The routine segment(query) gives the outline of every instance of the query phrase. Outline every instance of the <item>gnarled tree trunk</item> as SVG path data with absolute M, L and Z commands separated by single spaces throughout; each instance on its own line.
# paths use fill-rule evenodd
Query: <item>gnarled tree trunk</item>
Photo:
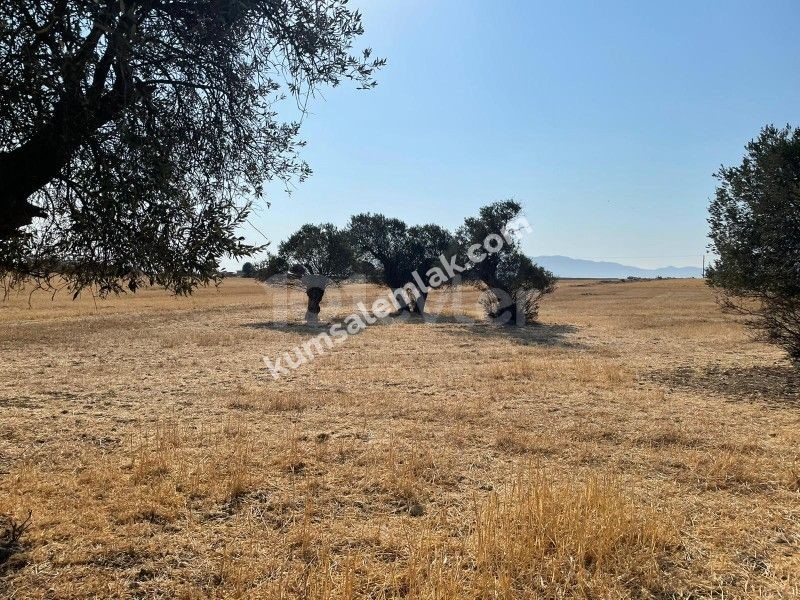
M 525 297 L 520 297 L 504 290 L 494 289 L 489 291 L 489 295 L 484 305 L 486 308 L 488 317 L 496 324 L 514 326 L 524 326 L 529 320 L 529 310 L 527 306 Z
M 319 314 L 321 310 L 321 302 L 325 292 L 324 288 L 315 287 L 311 287 L 306 290 L 307 298 L 308 296 L 307 310 L 305 318 L 308 323 L 317 323 L 319 320 Z
M 0 180 L 4 189 L 0 193 L 0 238 L 7 238 L 13 236 L 19 228 L 31 224 L 34 218 L 47 216 L 42 209 L 29 202 L 28 198 L 54 178 L 67 162 L 73 145 L 60 130 L 57 118 L 54 122 L 43 128 L 30 140 L 14 150 L 0 153 Z
M 121 79 L 105 94 L 91 94 L 88 100 L 78 92 L 66 93 L 62 99 L 56 103 L 52 117 L 23 144 L 11 150 L 0 153 L 0 239 L 7 239 L 16 235 L 19 229 L 31 224 L 34 218 L 43 218 L 48 215 L 43 209 L 29 202 L 29 198 L 58 176 L 76 151 L 96 130 L 116 117 L 128 103 L 134 102 L 139 98 L 142 87 Z M 126 89 L 126 83 L 130 83 L 130 89 Z

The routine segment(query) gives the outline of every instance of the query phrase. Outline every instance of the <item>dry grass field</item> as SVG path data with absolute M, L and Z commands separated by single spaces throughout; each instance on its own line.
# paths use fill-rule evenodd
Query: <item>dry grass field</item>
M 718 311 L 710 291 L 699 281 L 612 283 L 567 280 L 543 305 L 541 326 L 515 329 L 459 322 L 455 314 L 479 315 L 476 292 L 462 293 L 459 307 L 448 292 L 430 299 L 430 309 L 445 316 L 437 323 L 380 323 L 275 382 L 261 362 L 319 333 L 302 325 L 304 295 L 293 295 L 289 304 L 250 280 L 227 280 L 222 286 L 179 299 L 154 290 L 105 300 L 40 295 L 11 297 L 0 308 L 0 513 L 21 522 L 31 510 L 30 526 L 15 552 L 0 567 L 0 596 L 11 598 L 500 598 L 800 598 L 800 381 L 777 350 L 752 341 L 740 325 Z M 377 297 L 381 290 L 354 285 L 323 303 L 323 321 L 346 316 L 360 295 Z

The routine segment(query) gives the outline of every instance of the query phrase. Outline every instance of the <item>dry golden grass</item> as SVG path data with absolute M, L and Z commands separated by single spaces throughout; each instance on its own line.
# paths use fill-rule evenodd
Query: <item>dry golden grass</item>
M 21 545 L 0 568 L 0 596 L 16 598 L 417 598 L 422 599 L 799 597 L 800 587 L 800 381 L 777 350 L 749 341 L 745 330 L 719 312 L 708 289 L 696 281 L 661 281 L 617 284 L 570 280 L 543 303 L 542 326 L 514 330 L 460 323 L 459 315 L 481 316 L 475 291 L 431 297 L 430 309 L 445 316 L 439 323 L 380 323 L 276 382 L 261 363 L 318 333 L 302 325 L 303 295 L 283 296 L 248 280 L 232 280 L 183 300 L 155 291 L 101 300 L 18 296 L 0 305 L 0 515 L 4 524 L 33 515 Z M 322 317 L 329 321 L 349 314 L 358 301 L 376 298 L 380 289 L 351 285 L 326 296 Z

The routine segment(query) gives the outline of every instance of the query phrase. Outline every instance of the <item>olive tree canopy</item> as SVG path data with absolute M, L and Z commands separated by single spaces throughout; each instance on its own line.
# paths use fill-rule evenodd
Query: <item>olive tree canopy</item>
M 387 217 L 381 214 L 364 213 L 351 216 L 347 229 L 356 257 L 361 261 L 360 270 L 364 271 L 369 281 L 379 285 L 385 285 L 392 289 L 401 288 L 410 282 L 412 268 L 407 259 L 407 224 L 400 219 Z
M 522 253 L 514 231 L 516 219 L 521 216 L 522 205 L 512 199 L 493 203 L 480 208 L 478 217 L 468 217 L 457 231 L 456 236 L 463 261 L 471 266 L 465 273 L 465 280 L 482 286 L 487 291 L 482 301 L 489 317 L 505 324 L 520 325 L 537 319 L 540 299 L 555 290 L 556 278 L 552 273 L 534 263 Z M 483 251 L 484 243 L 491 237 L 504 239 L 498 251 L 491 253 Z M 475 263 L 469 256 L 471 247 L 479 250 L 483 259 Z
M 428 292 L 425 288 L 429 282 L 428 270 L 439 264 L 440 256 L 454 249 L 455 243 L 452 234 L 438 225 L 428 224 L 410 227 L 400 219 L 387 217 L 380 214 L 363 213 L 351 217 L 348 228 L 351 243 L 357 256 L 360 260 L 363 273 L 371 283 L 388 286 L 391 290 L 410 289 L 412 302 L 407 306 L 403 297 L 396 298 L 405 310 L 423 315 Z
M 353 274 L 354 259 L 348 235 L 329 222 L 320 225 L 306 224 L 280 244 L 278 256 L 269 255 L 257 270 L 257 275 L 262 281 L 293 285 L 302 289 L 308 297 L 306 316 L 307 321 L 316 322 L 321 309 L 321 303 L 327 288 L 332 285 L 338 285 Z
M 298 156 L 298 124 L 279 119 L 276 108 L 283 96 L 293 97 L 301 109 L 317 88 L 351 78 L 362 88 L 374 86 L 373 73 L 384 61 L 371 59 L 369 49 L 355 54 L 351 46 L 363 30 L 359 13 L 349 8 L 345 0 L 4 0 L 0 5 L 0 276 L 13 283 L 29 276 L 45 282 L 57 274 L 76 290 L 94 284 L 107 293 L 149 282 L 183 293 L 215 277 L 220 256 L 242 257 L 256 250 L 235 233 L 252 208 L 246 198 L 262 196 L 266 180 L 304 178 L 310 169 Z
M 748 324 L 765 334 L 766 339 L 784 348 L 794 360 L 800 363 L 800 128 L 767 126 L 746 147 L 747 152 L 739 166 L 721 168 L 716 175 L 719 183 L 709 209 L 711 248 L 718 257 L 707 273 L 708 282 L 721 292 L 720 299 L 724 307 L 745 316 Z

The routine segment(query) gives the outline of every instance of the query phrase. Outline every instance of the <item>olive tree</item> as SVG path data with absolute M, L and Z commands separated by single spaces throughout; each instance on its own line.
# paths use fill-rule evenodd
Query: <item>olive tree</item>
M 374 86 L 373 73 L 384 61 L 371 59 L 369 49 L 355 53 L 353 44 L 363 31 L 360 14 L 342 0 L 6 0 L 0 3 L 0 278 L 13 284 L 29 278 L 46 283 L 66 280 L 73 290 L 96 284 L 102 293 L 121 291 L 123 284 L 134 290 L 143 283 L 159 284 L 181 294 L 217 276 L 219 257 L 241 258 L 258 250 L 236 234 L 252 208 L 247 198 L 262 197 L 266 181 L 304 179 L 311 170 L 298 156 L 299 123 L 278 118 L 282 98 L 293 97 L 301 112 L 316 90 L 351 78 L 361 89 Z
M 410 282 L 411 270 L 407 261 L 406 248 L 407 225 L 401 220 L 387 217 L 381 214 L 363 213 L 351 217 L 347 229 L 351 245 L 361 266 L 361 269 L 369 282 L 379 285 L 386 285 L 392 290 L 401 290 Z M 401 293 L 395 297 L 403 311 L 410 311 L 407 301 Z
M 405 294 L 395 293 L 395 298 L 402 312 L 411 312 L 423 315 L 426 301 L 431 285 L 430 269 L 439 262 L 439 257 L 454 247 L 454 239 L 451 233 L 437 225 L 431 224 L 408 227 L 402 220 L 378 214 L 365 213 L 353 216 L 349 222 L 348 230 L 353 248 L 362 265 L 364 273 L 368 280 L 379 285 L 385 285 L 395 292 L 405 291 Z
M 721 167 L 715 175 L 719 183 L 709 209 L 711 250 L 718 256 L 707 273 L 707 282 L 720 292 L 719 299 L 725 309 L 744 315 L 748 324 L 763 335 L 765 339 L 785 349 L 796 363 L 800 363 L 800 128 L 767 126 L 746 147 L 746 155 L 737 167 Z
M 528 257 L 515 249 L 503 254 L 497 264 L 497 270 L 493 277 L 494 284 L 481 300 L 489 318 L 503 324 L 520 325 L 537 321 L 541 297 L 555 290 L 555 278 L 551 272 L 536 264 Z
M 415 313 L 425 317 L 425 306 L 430 290 L 439 287 L 441 257 L 448 258 L 450 254 L 456 253 L 455 239 L 452 233 L 434 223 L 424 225 L 408 227 L 406 240 L 408 265 L 411 270 L 414 287 L 414 299 L 411 309 Z
M 253 263 L 248 261 L 243 264 L 241 270 L 242 277 L 251 278 L 255 276 L 255 267 Z
M 330 223 L 318 225 L 306 224 L 280 244 L 278 256 L 270 256 L 256 271 L 260 280 L 269 281 L 277 275 L 281 277 L 281 281 L 300 288 L 307 294 L 306 322 L 318 323 L 321 305 L 326 289 L 332 285 L 338 285 L 352 275 L 354 262 L 348 236 Z
M 540 300 L 543 296 L 555 290 L 555 276 L 542 267 L 534 263 L 520 251 L 518 238 L 514 230 L 521 213 L 521 205 L 512 199 L 493 203 L 481 208 L 477 217 L 468 217 L 456 233 L 461 258 L 469 266 L 465 273 L 465 281 L 481 286 L 486 292 L 482 301 L 489 317 L 499 322 L 512 325 L 520 325 L 537 319 Z

